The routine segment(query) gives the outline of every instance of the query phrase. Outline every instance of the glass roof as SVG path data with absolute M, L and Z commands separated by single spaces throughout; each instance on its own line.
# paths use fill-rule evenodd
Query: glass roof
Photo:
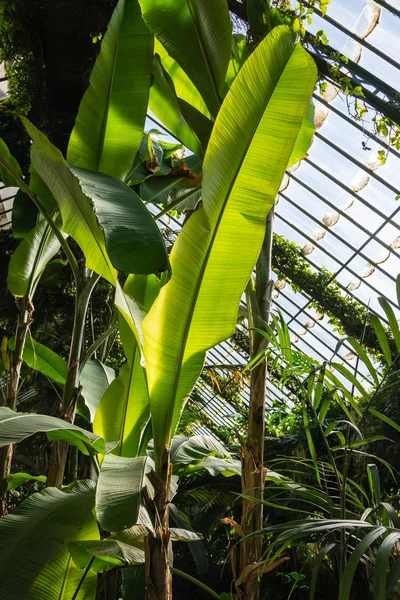
M 346 69 L 352 81 L 360 81 L 370 93 L 367 98 L 368 111 L 361 120 L 355 120 L 353 101 L 330 83 L 323 94 L 314 94 L 316 131 L 313 144 L 307 157 L 290 169 L 282 184 L 276 207 L 275 232 L 301 247 L 304 258 L 317 273 L 323 267 L 332 273 L 344 296 L 355 299 L 363 306 L 375 312 L 385 321 L 385 316 L 376 298 L 382 295 L 390 302 L 398 319 L 400 315 L 397 304 L 395 280 L 400 270 L 400 200 L 395 199 L 400 192 L 400 152 L 389 146 L 385 137 L 377 134 L 371 120 L 375 113 L 368 105 L 377 102 L 398 114 L 399 101 L 395 94 L 400 91 L 399 37 L 400 31 L 400 1 L 331 0 L 325 18 L 315 11 L 308 33 L 315 34 L 322 28 L 326 33 L 330 47 L 351 59 Z M 278 281 L 273 292 L 274 308 L 282 311 L 296 347 L 317 360 L 330 360 L 341 337 L 325 316 L 309 306 L 313 299 L 304 292 L 294 292 L 289 281 Z M 234 426 L 238 411 L 207 383 L 199 383 L 201 401 L 196 393 L 192 401 L 217 425 Z M 207 365 L 246 365 L 247 357 L 228 340 L 208 352 Z M 16 189 L 0 188 L 0 227 L 10 227 L 12 203 Z M 268 384 L 268 399 L 289 402 L 290 392 L 279 389 L 272 379 Z M 181 219 L 165 215 L 158 222 L 170 232 L 172 238 L 180 231 Z M 350 347 L 343 343 L 337 356 L 350 367 L 355 363 Z M 248 383 L 244 377 L 240 394 L 244 405 L 248 402 Z M 3 68 L 0 72 L 0 98 L 7 96 Z M 207 432 L 206 425 L 194 424 L 194 432 Z M 160 127 L 149 114 L 147 128 Z M 387 154 L 384 164 L 377 158 L 381 149 Z M 159 207 L 150 204 L 149 209 L 155 214 L 161 212 Z M 318 62 L 319 51 L 310 47 Z

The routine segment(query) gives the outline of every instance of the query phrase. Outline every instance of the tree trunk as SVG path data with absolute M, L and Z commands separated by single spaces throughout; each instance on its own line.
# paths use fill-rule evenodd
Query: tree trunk
M 149 513 L 152 517 L 152 521 L 154 525 L 154 533 L 150 533 L 146 539 L 145 554 L 146 596 L 146 600 L 172 600 L 172 578 L 169 566 L 169 546 L 170 542 L 169 515 L 168 505 L 171 474 L 171 465 L 169 462 L 169 448 L 165 446 L 163 461 L 160 475 L 154 472 L 149 474 L 149 478 L 154 488 L 154 498 L 152 502 L 145 490 L 145 499 Z
M 242 493 L 258 501 L 243 498 L 242 505 L 242 523 L 243 539 L 260 530 L 263 525 L 263 495 L 265 478 L 264 459 L 265 413 L 267 368 L 265 359 L 251 371 L 248 434 L 242 449 Z M 263 336 L 254 330 L 255 327 L 263 329 L 264 322 L 268 322 L 270 310 L 272 285 L 270 278 L 274 210 L 272 209 L 267 218 L 266 232 L 262 250 L 256 266 L 256 282 L 251 278 L 246 290 L 247 307 L 248 313 L 250 348 L 250 360 L 267 348 L 267 341 Z M 239 576 L 244 574 L 246 568 L 260 562 L 260 571 L 254 570 L 237 588 L 238 598 L 245 600 L 259 600 L 260 594 L 260 583 L 262 572 L 262 538 L 258 536 L 242 540 L 240 547 L 240 553 Z
M 98 280 L 98 276 L 84 267 L 81 270 L 81 279 L 77 284 L 76 300 L 74 322 L 69 360 L 67 373 L 63 396 L 62 405 L 60 411 L 60 417 L 65 420 L 73 423 L 75 416 L 76 405 L 80 394 L 80 365 L 83 346 L 86 315 L 91 294 Z M 57 440 L 52 443 L 46 487 L 61 487 L 64 478 L 64 474 L 68 453 L 68 444 L 62 440 Z
M 28 296 L 16 299 L 17 306 L 19 307 L 19 312 L 17 320 L 14 349 L 12 353 L 7 396 L 5 405 L 15 411 L 17 399 L 21 368 L 23 361 L 23 355 L 26 338 L 32 319 L 34 308 Z M 11 471 L 11 466 L 14 446 L 10 445 L 0 450 L 0 516 L 7 514 L 7 490 L 8 482 L 7 478 Z

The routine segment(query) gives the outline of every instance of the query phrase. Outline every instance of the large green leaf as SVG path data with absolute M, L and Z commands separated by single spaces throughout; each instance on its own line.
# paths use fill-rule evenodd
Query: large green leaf
M 120 321 L 120 333 L 127 361 L 121 368 L 118 376 L 110 385 L 100 402 L 93 425 L 94 432 L 100 435 L 108 442 L 118 440 L 119 444 L 114 451 L 114 454 L 127 457 L 133 457 L 137 455 L 142 432 L 149 418 L 149 401 L 145 371 L 141 363 L 141 352 L 130 326 L 122 315 Z M 157 277 L 153 275 L 147 277 L 143 276 L 132 276 L 127 279 L 124 290 L 136 299 L 145 309 L 149 309 L 158 293 L 160 288 L 160 283 Z
M 382 535 L 386 533 L 386 528 L 382 526 L 383 527 L 376 527 L 370 532 L 365 535 L 356 545 L 349 559 L 340 581 L 338 600 L 349 600 L 353 581 L 357 568 L 359 565 L 365 554 Z
M 27 337 L 25 343 L 23 358 L 27 365 L 31 368 L 39 372 L 53 380 L 60 386 L 64 386 L 68 367 L 68 365 L 66 361 L 51 349 L 36 341 L 31 337 Z M 10 348 L 14 350 L 15 342 L 13 337 L 9 342 Z
M 242 294 L 259 254 L 265 231 L 265 218 L 273 204 L 310 100 L 316 79 L 316 66 L 302 46 L 295 44 L 293 31 L 283 26 L 274 29 L 261 43 L 246 61 L 226 97 L 213 129 L 203 166 L 203 207 L 193 214 L 181 231 L 171 253 L 172 279 L 161 289 L 160 294 L 143 322 L 144 346 L 157 465 L 178 421 L 183 404 L 188 397 L 203 365 L 206 350 L 228 337 L 236 325 L 237 311 Z
M 29 593 L 28 600 L 67 600 L 71 600 L 82 578 L 83 573 L 74 563 L 67 544 L 64 544 L 52 557 L 41 571 L 38 577 L 31 588 Z M 97 524 L 93 516 L 91 514 L 85 524 L 70 538 L 68 543 L 74 541 L 94 540 L 99 539 L 99 532 Z M 94 600 L 96 596 L 97 578 L 94 572 L 89 571 L 86 575 L 75 600 Z
M 231 455 L 223 445 L 213 437 L 204 435 L 188 436 L 176 436 L 172 441 L 170 452 L 170 460 L 173 465 L 174 473 L 178 474 L 186 472 L 192 473 L 197 470 L 206 470 L 213 476 L 220 474 L 227 476 L 235 474 L 241 474 L 241 466 L 240 461 L 233 459 Z
M 108 367 L 95 358 L 86 363 L 80 374 L 80 383 L 82 387 L 82 395 L 85 401 L 85 405 L 89 412 L 89 419 L 92 423 L 100 401 L 109 386 L 115 378 L 115 372 L 112 368 Z
M 162 65 L 159 56 L 155 54 L 153 64 L 153 81 L 150 93 L 150 99 L 149 106 L 151 110 L 172 133 L 177 139 L 198 156 L 203 157 L 212 128 L 212 122 L 198 110 L 177 97 L 173 81 Z
M 87 267 L 115 285 L 116 279 L 116 272 L 107 254 L 104 235 L 97 221 L 91 202 L 82 191 L 77 178 L 72 172 L 58 149 L 50 143 L 48 139 L 26 119 L 22 117 L 25 126 L 33 142 L 31 152 L 32 164 L 51 192 L 59 206 L 63 222 L 62 230 L 75 239 L 84 253 Z
M 202 97 L 197 89 L 185 72 L 173 58 L 168 53 L 159 41 L 156 38 L 154 52 L 159 55 L 163 66 L 169 75 L 173 82 L 177 96 L 192 106 L 208 118 L 210 117 L 210 113 Z
M 113 534 L 107 538 L 100 541 L 82 541 L 70 542 L 68 546 L 74 561 L 77 566 L 82 569 L 87 567 L 90 560 L 95 558 L 90 568 L 94 572 L 103 572 L 118 565 L 119 566 L 135 565 L 144 563 L 144 539 L 148 533 L 147 528 L 141 525 L 137 525 L 126 530 Z
M 6 187 L 18 185 L 18 179 L 22 176 L 22 171 L 20 166 L 18 162 L 11 154 L 5 142 L 0 138 L 0 178 Z
M 90 515 L 94 505 L 94 490 L 92 482 L 80 481 L 72 487 L 61 491 L 55 488 L 49 488 L 31 496 L 20 505 L 17 510 L 0 520 L 0 597 L 4 600 L 23 600 L 28 597 L 29 589 L 45 565 L 55 552 L 72 536 L 81 528 Z
M 101 45 L 101 49 L 91 74 L 90 83 L 81 103 L 69 144 L 67 156 L 69 162 L 79 167 L 108 174 L 123 180 L 132 167 L 133 161 L 140 144 L 146 117 L 152 66 L 153 38 L 142 19 L 138 0 L 120 0 L 114 12 Z
M 36 482 L 46 483 L 46 476 L 35 476 L 22 472 L 18 473 L 12 473 L 7 476 L 8 485 L 7 488 L 8 491 L 12 490 L 18 487 L 24 483 L 30 481 L 38 481 Z
M 132 458 L 126 458 L 109 454 L 104 459 L 97 484 L 96 495 L 96 511 L 97 517 L 103 529 L 110 532 L 123 530 L 137 523 L 141 501 L 141 491 L 146 484 L 149 489 L 149 483 L 147 479 L 147 475 L 154 465 L 153 460 L 149 457 L 144 456 Z
M 93 203 L 95 213 L 98 221 L 104 233 L 107 252 L 114 267 L 118 270 L 127 273 L 139 273 L 146 274 L 166 270 L 168 266 L 168 257 L 164 242 L 159 229 L 153 218 L 137 194 L 122 182 L 105 174 L 92 172 L 73 167 L 71 169 L 78 179 L 82 190 Z
M 149 28 L 165 48 L 169 54 L 183 69 L 202 95 L 211 113 L 216 116 L 220 107 L 222 96 L 222 90 L 230 57 L 232 27 L 229 16 L 228 6 L 226 0 L 195 0 L 139 0 L 142 8 L 143 17 Z
M 37 225 L 38 217 L 38 210 L 30 197 L 19 189 L 13 201 L 12 213 L 11 217 L 12 219 L 12 227 L 13 237 L 17 239 L 23 238 Z
M 21 242 L 13 254 L 9 264 L 7 283 L 9 291 L 15 296 L 24 296 L 27 294 L 31 294 L 47 264 L 59 250 L 60 244 L 55 234 L 45 219 L 43 219 L 29 232 Z
M 17 443 L 34 434 L 40 432 L 46 432 L 49 440 L 62 439 L 75 446 L 85 454 L 89 454 L 89 449 L 94 452 L 104 453 L 105 449 L 105 444 L 103 438 L 68 422 L 58 418 L 46 415 L 41 415 L 30 413 L 17 413 L 6 407 L 0 407 L 0 448 L 12 444 Z

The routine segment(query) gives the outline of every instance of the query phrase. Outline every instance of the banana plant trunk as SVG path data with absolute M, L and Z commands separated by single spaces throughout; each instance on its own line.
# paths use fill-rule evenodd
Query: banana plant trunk
M 34 309 L 33 305 L 30 300 L 29 295 L 22 298 L 17 298 L 16 302 L 19 308 L 19 312 L 17 320 L 14 349 L 12 353 L 9 378 L 6 406 L 15 411 L 17 399 L 21 368 L 23 361 L 23 355 L 27 333 L 28 333 Z M 7 514 L 7 497 L 8 476 L 11 471 L 11 467 L 13 452 L 13 446 L 9 445 L 0 450 L 0 497 L 1 501 L 0 510 L 0 516 Z
M 80 366 L 83 347 L 86 317 L 90 298 L 93 290 L 98 280 L 98 276 L 84 267 L 82 267 L 79 274 L 80 276 L 77 282 L 75 311 L 70 353 L 67 374 L 64 389 L 62 404 L 60 408 L 60 417 L 65 420 L 73 423 L 75 416 L 76 407 L 80 392 Z M 64 474 L 68 453 L 69 447 L 68 443 L 61 440 L 57 440 L 52 443 L 46 487 L 61 487 L 64 478 Z
M 169 448 L 166 446 L 159 474 L 153 471 L 149 476 L 154 489 L 154 499 L 150 500 L 145 490 L 145 501 L 154 526 L 154 531 L 149 534 L 146 539 L 145 550 L 146 600 L 172 600 L 172 578 L 169 565 L 169 552 L 170 538 L 168 501 L 171 476 L 171 465 L 169 461 Z
M 245 600 L 258 600 L 260 596 L 260 583 L 262 572 L 262 538 L 258 536 L 249 537 L 263 527 L 263 495 L 265 478 L 264 459 L 265 412 L 267 369 L 265 358 L 251 372 L 248 432 L 247 438 L 242 449 L 242 493 L 246 496 L 254 499 L 243 498 L 242 507 L 242 523 L 243 539 L 240 546 L 240 574 L 241 582 L 237 590 L 239 598 Z M 249 328 L 250 348 L 250 359 L 255 357 L 266 348 L 266 339 L 253 328 L 263 328 L 263 322 L 268 322 L 271 300 L 272 283 L 270 279 L 274 211 L 272 208 L 267 218 L 266 233 L 261 253 L 256 266 L 256 277 L 250 279 L 246 292 Z M 260 570 L 250 568 L 260 563 Z

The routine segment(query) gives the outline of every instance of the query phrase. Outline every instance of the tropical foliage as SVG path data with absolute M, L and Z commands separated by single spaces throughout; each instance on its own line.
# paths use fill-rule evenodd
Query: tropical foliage
M 379 369 L 356 338 L 347 339 L 363 366 L 363 376 L 334 361 L 321 365 L 293 350 L 285 322 L 260 300 L 270 283 L 262 268 L 270 269 L 274 202 L 286 169 L 306 156 L 314 132 L 311 100 L 317 77 L 316 65 L 296 36 L 296 21 L 269 10 L 268 3 L 248 1 L 251 41 L 233 31 L 227 1 L 119 0 L 105 33 L 69 139 L 66 155 L 24 116 L 20 118 L 31 141 L 29 172 L 24 172 L 4 141 L 0 140 L 0 172 L 3 183 L 19 188 L 13 211 L 13 235 L 20 241 L 9 260 L 7 286 L 19 310 L 14 334 L 1 342 L 4 405 L 0 407 L 0 447 L 2 518 L 0 522 L 0 594 L 5 600 L 31 598 L 88 599 L 172 599 L 172 573 L 178 598 L 180 585 L 215 598 L 260 599 L 265 581 L 278 579 L 297 546 L 311 598 L 317 597 L 320 571 L 329 570 L 339 578 L 338 598 L 349 598 L 359 563 L 365 565 L 365 590 L 371 580 L 375 599 L 385 599 L 397 585 L 399 567 L 394 559 L 400 534 L 396 473 L 389 463 L 366 447 L 387 440 L 387 426 L 398 433 L 400 426 L 379 409 L 379 397 L 393 379 L 400 346 L 400 332 L 391 307 L 382 299 L 391 332 L 372 314 L 370 326 L 385 368 Z M 253 424 L 251 400 L 246 443 L 238 433 L 241 446 L 229 447 L 211 435 L 182 435 L 182 426 L 192 391 L 203 371 L 207 351 L 232 335 L 238 320 L 238 310 L 245 289 L 251 328 L 249 374 L 252 386 L 259 372 L 264 395 L 266 364 L 279 372 L 282 386 L 290 387 L 304 438 L 304 456 L 272 457 L 264 471 L 264 419 Z M 160 224 L 162 215 L 177 214 L 183 228 L 171 239 Z M 149 110 L 169 133 L 168 138 L 147 124 Z M 231 563 L 212 588 L 216 568 Z M 293 588 L 302 589 L 303 572 L 293 579 Z M 371 417 L 383 427 L 382 432 L 371 431 Z M 249 442 L 258 438 L 261 450 L 257 456 Z M 19 469 L 29 452 L 34 457 Z M 26 407 L 24 394 L 34 399 Z

